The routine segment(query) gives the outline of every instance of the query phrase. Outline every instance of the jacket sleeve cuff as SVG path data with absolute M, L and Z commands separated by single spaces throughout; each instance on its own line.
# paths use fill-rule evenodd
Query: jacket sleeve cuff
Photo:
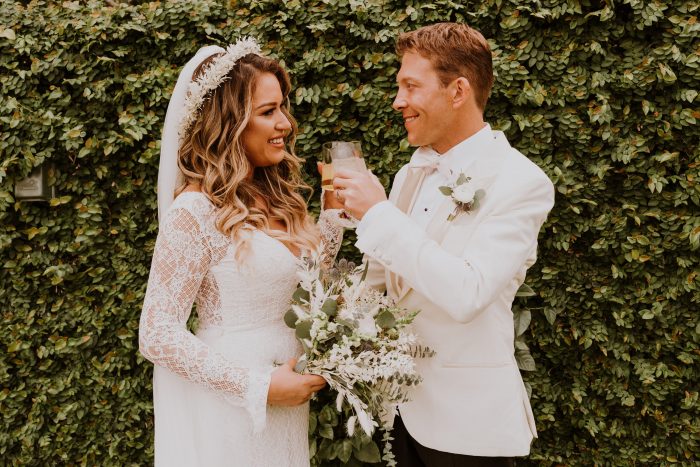
M 366 216 L 361 220 L 362 230 L 358 226 L 356 247 L 363 253 L 380 262 L 385 268 L 391 264 L 391 256 L 398 251 L 395 247 L 397 241 L 405 241 L 404 234 L 413 234 L 405 236 L 421 238 L 426 234 L 415 223 L 414 221 L 390 202 L 382 202 L 371 209 L 368 213 L 372 212 L 372 216 L 365 224 Z M 402 236 L 397 236 L 397 232 L 401 232 Z
M 382 201 L 369 209 L 357 225 L 356 229 L 356 233 L 358 237 L 360 236 L 380 220 L 382 219 L 384 213 L 394 205 L 389 201 Z

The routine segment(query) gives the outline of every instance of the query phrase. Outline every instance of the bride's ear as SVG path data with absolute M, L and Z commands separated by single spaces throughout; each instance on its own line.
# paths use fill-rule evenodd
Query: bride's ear
M 463 77 L 456 78 L 451 84 L 452 99 L 452 103 L 454 108 L 459 108 L 466 104 L 470 99 L 472 94 L 472 90 L 468 79 L 462 76 Z

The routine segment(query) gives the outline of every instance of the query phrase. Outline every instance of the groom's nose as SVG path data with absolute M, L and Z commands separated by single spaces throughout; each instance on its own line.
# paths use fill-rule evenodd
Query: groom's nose
M 405 99 L 400 91 L 399 91 L 396 96 L 392 104 L 392 108 L 397 111 L 400 111 L 406 107 L 407 107 L 407 104 Z

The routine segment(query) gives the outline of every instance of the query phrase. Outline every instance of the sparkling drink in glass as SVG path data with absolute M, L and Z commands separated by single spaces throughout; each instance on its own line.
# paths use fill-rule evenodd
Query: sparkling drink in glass
M 333 184 L 334 171 L 338 169 L 345 169 L 358 171 L 362 171 L 366 170 L 366 165 L 363 158 L 361 147 L 359 141 L 332 141 L 323 144 L 322 149 L 323 164 L 322 175 L 322 189 L 330 191 L 333 191 Z

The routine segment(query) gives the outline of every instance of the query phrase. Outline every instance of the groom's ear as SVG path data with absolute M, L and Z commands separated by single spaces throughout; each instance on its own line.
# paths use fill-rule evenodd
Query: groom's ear
M 454 80 L 451 85 L 452 97 L 452 103 L 454 108 L 459 108 L 463 106 L 471 99 L 472 91 L 470 84 L 467 78 L 463 77 L 459 77 Z

